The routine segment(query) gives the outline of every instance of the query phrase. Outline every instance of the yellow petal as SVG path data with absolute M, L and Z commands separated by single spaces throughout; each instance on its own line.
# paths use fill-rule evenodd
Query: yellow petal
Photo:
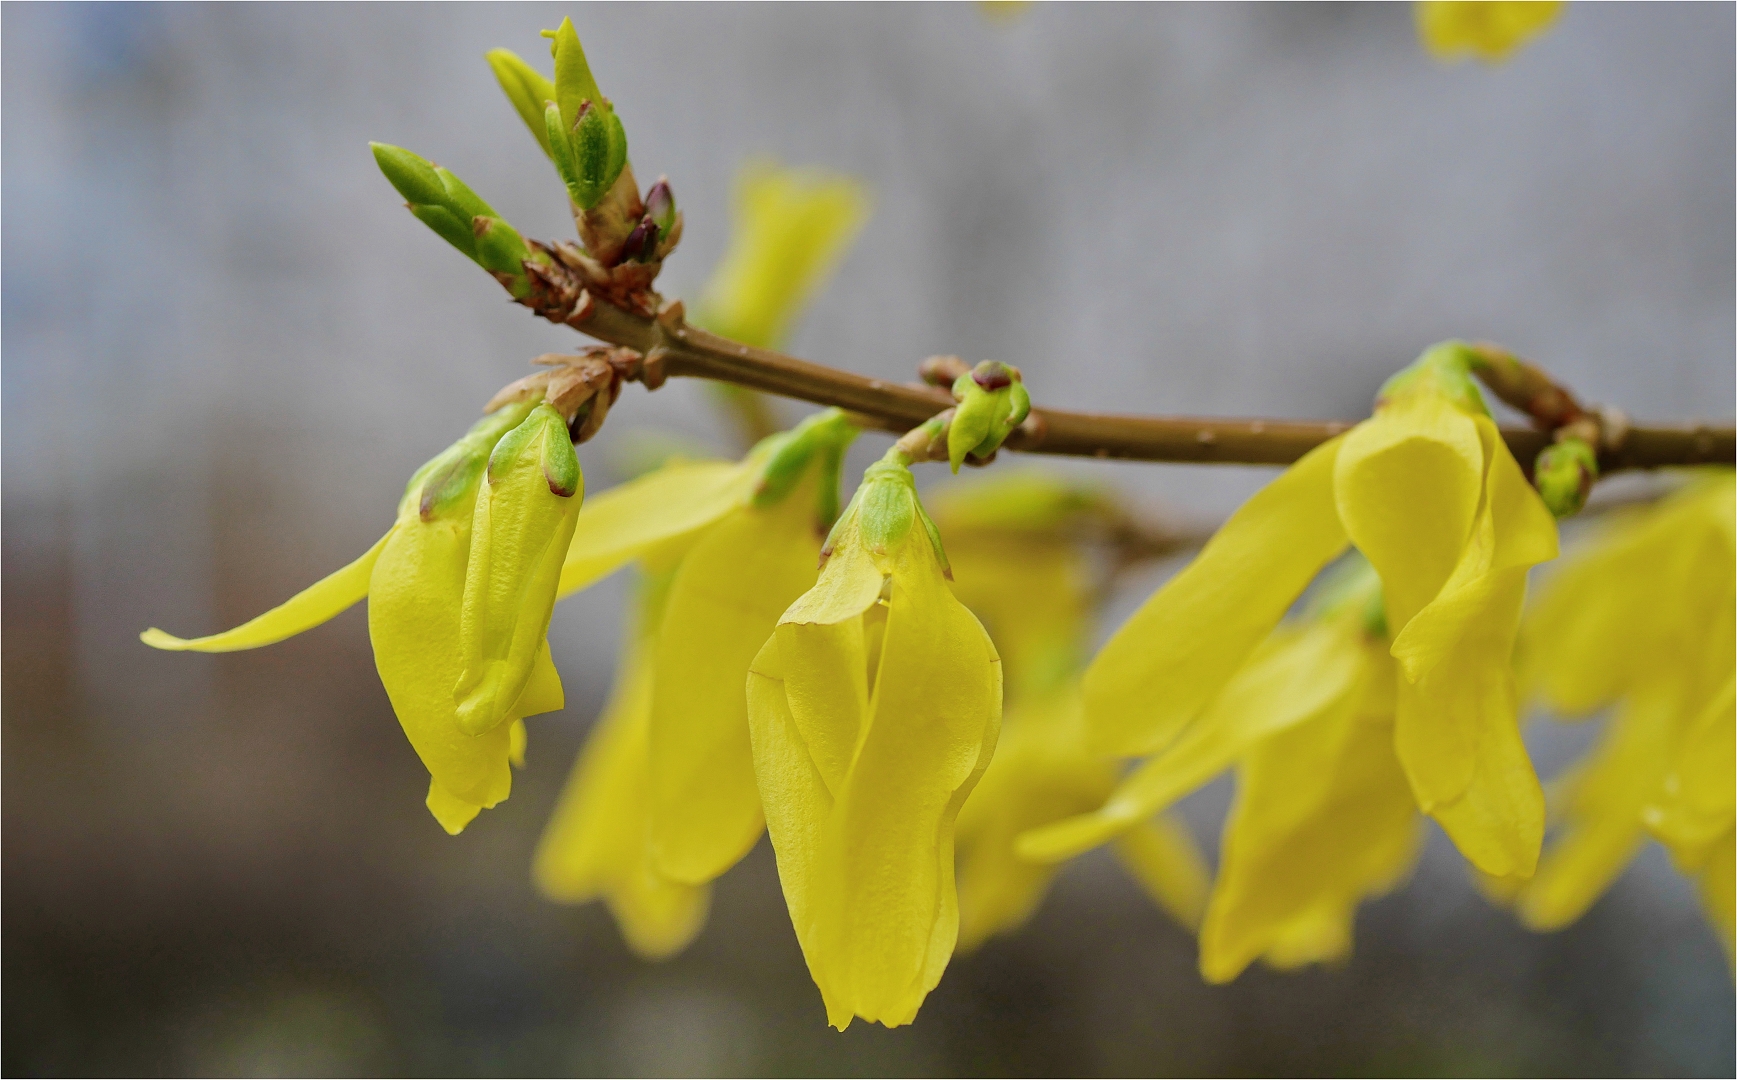
M 1679 862 L 1692 865 L 1698 862 L 1701 851 L 1717 841 L 1737 820 L 1737 781 L 1730 764 L 1737 755 L 1737 700 L 1732 679 L 1728 676 L 1723 686 L 1692 720 L 1646 816 L 1650 829 L 1671 847 Z
M 391 532 L 375 566 L 370 585 L 369 624 L 377 668 L 402 728 L 424 764 L 441 787 L 457 799 L 476 806 L 491 807 L 509 795 L 511 785 L 509 725 L 501 725 L 477 738 L 459 731 L 452 692 L 463 662 L 459 638 L 459 612 L 463 595 L 470 518 L 468 514 L 422 522 L 413 506 Z
M 1418 611 L 1434 599 L 1461 560 L 1481 500 L 1485 463 L 1478 427 L 1473 418 L 1434 394 L 1408 395 L 1347 433 L 1335 467 L 1334 491 L 1340 517 L 1352 543 L 1369 559 L 1382 579 L 1390 630 L 1397 635 Z
M 783 169 L 766 161 L 746 165 L 738 179 L 733 207 L 731 245 L 707 284 L 696 312 L 696 324 L 739 341 L 767 348 L 779 347 L 796 315 L 829 276 L 868 216 L 867 191 L 850 178 L 811 170 Z
M 1201 929 L 1201 972 L 1209 982 L 1228 982 L 1260 956 L 1282 969 L 1340 959 L 1349 953 L 1355 909 L 1363 899 L 1385 892 L 1409 873 L 1422 839 L 1418 816 L 1392 748 L 1391 689 L 1375 676 L 1353 708 L 1327 713 L 1267 738 L 1246 757 L 1239 771 L 1237 796 L 1225 829 L 1219 873 Z M 1372 648 L 1368 663 L 1391 667 L 1391 661 Z
M 1724 949 L 1728 964 L 1734 963 L 1734 933 L 1737 929 L 1737 874 L 1737 834 L 1728 831 L 1722 839 L 1714 844 L 1707 854 L 1707 861 L 1700 869 L 1697 883 L 1703 905 Z
M 153 627 L 141 633 L 141 641 L 155 648 L 176 651 L 226 652 L 255 648 L 277 642 L 325 622 L 366 596 L 374 565 L 391 535 L 390 531 L 361 557 L 299 593 L 284 603 L 229 631 L 196 639 L 180 639 Z
M 656 872 L 650 841 L 650 820 L 646 794 L 650 778 L 648 743 L 652 666 L 646 626 L 625 653 L 612 698 L 589 735 L 536 849 L 532 878 L 545 897 L 564 904 L 604 898 L 630 947 L 640 956 L 657 960 L 679 953 L 703 927 L 709 904 L 709 887 L 677 883 Z
M 1049 861 L 1072 857 L 1106 841 L 1164 809 L 1229 768 L 1251 745 L 1284 729 L 1351 706 L 1366 663 L 1358 639 L 1361 632 L 1355 620 L 1331 620 L 1301 628 L 1279 628 L 1176 742 L 1128 775 L 1100 810 L 1027 833 L 1019 842 L 1019 852 L 1026 858 Z
M 1108 754 L 1154 753 L 1170 741 L 1216 696 L 1321 568 L 1344 549 L 1347 539 L 1333 508 L 1332 482 L 1342 436 L 1311 451 L 1235 513 L 1188 567 L 1150 598 L 1107 643 L 1089 667 L 1084 680 L 1086 722 L 1096 747 Z
M 651 716 L 653 844 L 661 871 L 676 880 L 699 883 L 719 876 L 748 852 L 763 831 L 763 818 L 754 776 L 745 687 L 750 664 L 788 606 L 815 584 L 819 539 L 814 530 L 812 492 L 804 485 L 767 510 L 744 508 L 724 517 L 695 543 L 675 575 L 661 627 Z
M 589 499 L 581 510 L 560 577 L 558 596 L 565 596 L 609 575 L 651 547 L 704 527 L 747 500 L 754 484 L 755 470 L 742 463 L 682 461 L 671 464 Z
M 1000 662 L 978 621 L 950 594 L 925 534 L 904 545 L 910 559 L 904 572 L 894 575 L 884 644 L 866 732 L 823 834 L 814 911 L 816 965 L 828 968 L 838 1000 L 829 1002 L 830 1014 L 852 1013 L 891 1026 L 909 1023 L 951 957 L 957 934 L 953 823 L 961 805 L 990 759 L 1000 721 Z
M 448 791 L 436 780 L 431 779 L 426 802 L 427 808 L 449 835 L 458 835 L 481 811 L 484 807 L 459 798 Z
M 1199 927 L 1209 893 L 1210 875 L 1192 836 L 1175 815 L 1163 814 L 1150 820 L 1138 823 L 1115 839 L 1114 850 L 1120 861 L 1156 904 L 1180 925 L 1192 931 Z
M 1681 736 L 1680 703 L 1669 686 L 1656 684 L 1646 693 L 1632 697 L 1612 720 L 1594 752 L 1567 777 L 1556 782 L 1561 804 L 1562 827 L 1541 858 L 1535 876 L 1522 887 L 1517 899 L 1519 915 L 1527 926 L 1536 930 L 1556 930 L 1577 920 L 1623 871 L 1645 841 L 1641 811 L 1659 792 Z
M 1564 6 L 1563 0 L 1420 0 L 1415 4 L 1416 20 L 1420 38 L 1426 49 L 1439 59 L 1456 60 L 1468 52 L 1490 63 L 1505 59 L 1524 44 L 1543 33 L 1557 20 Z
M 528 747 L 528 732 L 522 718 L 512 720 L 509 731 L 509 761 L 514 767 L 522 769 L 526 763 L 526 754 Z
M 1007 716 L 991 763 L 959 813 L 956 829 L 960 951 L 972 950 L 992 935 L 1011 931 L 1022 925 L 1038 907 L 1058 867 L 1019 858 L 1014 849 L 1016 838 L 1028 829 L 1090 810 L 1101 804 L 1117 782 L 1115 762 L 1084 753 L 1077 732 L 1078 688 L 1025 702 Z

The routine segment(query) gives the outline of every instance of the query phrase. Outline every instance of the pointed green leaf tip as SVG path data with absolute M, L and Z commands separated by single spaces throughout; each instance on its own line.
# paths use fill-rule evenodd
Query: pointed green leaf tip
M 401 147 L 371 141 L 370 146 L 380 170 L 407 203 L 411 213 L 457 249 L 489 271 L 512 276 L 509 287 L 515 296 L 522 296 L 530 284 L 521 264 L 532 255 L 519 233 L 454 174 Z
M 545 153 L 553 159 L 553 153 L 544 118 L 545 105 L 556 100 L 555 85 L 513 52 L 502 47 L 487 52 L 486 57 L 502 89 Z
M 627 142 L 623 125 L 597 87 L 571 19 L 564 19 L 558 30 L 542 32 L 551 39 L 556 72 L 552 98 L 545 98 L 539 109 L 541 128 L 525 111 L 518 97 L 513 100 L 544 146 L 575 203 L 583 209 L 595 208 L 615 184 L 627 162 Z

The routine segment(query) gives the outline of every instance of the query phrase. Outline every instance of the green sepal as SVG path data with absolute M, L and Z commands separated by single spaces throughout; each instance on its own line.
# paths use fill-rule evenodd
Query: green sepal
M 886 554 L 908 535 L 916 520 L 916 496 L 914 479 L 905 465 L 883 459 L 865 470 L 862 483 L 852 501 L 856 504 L 858 529 L 866 547 L 876 554 Z
M 538 403 L 534 399 L 511 403 L 481 418 L 459 439 L 417 469 L 407 483 L 400 501 L 398 515 L 403 518 L 414 505 L 424 520 L 429 520 L 423 509 L 424 492 L 437 480 L 442 489 L 429 507 L 436 516 L 451 506 L 454 499 L 462 497 L 467 489 L 463 483 L 454 488 L 449 474 L 455 463 L 474 458 L 478 466 L 476 475 L 480 479 L 482 465 L 503 435 L 517 427 Z
M 1569 436 L 1546 447 L 1536 457 L 1534 472 L 1534 484 L 1547 508 L 1559 519 L 1573 515 L 1583 508 L 1587 497 L 1599 474 L 1596 452 L 1585 440 Z
M 1378 391 L 1375 405 L 1378 410 L 1388 403 L 1412 394 L 1431 393 L 1444 397 L 1461 410 L 1471 415 L 1489 416 L 1488 407 L 1473 374 L 1476 356 L 1466 343 L 1456 340 L 1437 344 L 1424 351 L 1417 360 L 1388 379 Z
M 591 209 L 601 201 L 613 179 L 608 174 L 610 159 L 610 126 L 605 109 L 591 102 L 572 129 L 571 143 L 579 193 L 577 200 L 582 208 Z
M 912 500 L 917 515 L 924 527 L 934 553 L 942 569 L 944 575 L 949 581 L 953 579 L 950 563 L 946 554 L 938 526 L 928 514 L 913 490 Z
M 544 477 L 551 493 L 561 498 L 572 498 L 581 490 L 583 482 L 580 464 L 570 438 L 565 420 L 551 408 L 550 416 L 544 418 L 545 429 L 552 423 L 560 428 L 559 435 L 552 430 L 546 430 L 542 446 L 541 464 Z
M 467 452 L 456 455 L 442 467 L 428 476 L 421 487 L 419 503 L 419 516 L 422 521 L 429 522 L 448 515 L 454 507 L 467 504 L 467 496 L 471 495 L 480 481 L 487 461 L 487 455 L 479 448 L 467 448 Z
M 553 157 L 550 140 L 543 117 L 545 103 L 554 101 L 556 94 L 555 85 L 513 52 L 504 48 L 497 48 L 487 53 L 485 57 L 504 92 L 545 153 Z
M 844 452 L 859 432 L 840 409 L 830 408 L 806 418 L 790 431 L 769 437 L 760 451 L 765 457 L 750 503 L 758 509 L 777 504 L 794 489 L 812 463 L 818 463 L 823 473 L 817 513 L 823 525 L 830 526 L 837 518 L 839 495 L 839 472 Z

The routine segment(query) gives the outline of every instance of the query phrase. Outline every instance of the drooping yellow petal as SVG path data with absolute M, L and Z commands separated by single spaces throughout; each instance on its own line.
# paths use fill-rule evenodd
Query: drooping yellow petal
M 390 531 L 361 557 L 299 593 L 284 603 L 229 631 L 196 639 L 180 639 L 153 627 L 139 635 L 144 643 L 159 649 L 177 651 L 223 652 L 250 649 L 281 641 L 327 621 L 366 596 L 374 565 L 390 537 Z
M 1201 929 L 1200 971 L 1209 982 L 1228 982 L 1259 957 L 1282 969 L 1341 959 L 1349 953 L 1356 907 L 1363 900 L 1389 890 L 1409 872 L 1421 843 L 1420 821 L 1392 747 L 1394 667 L 1378 643 L 1361 647 L 1366 670 L 1353 708 L 1328 712 L 1279 732 L 1252 749 L 1239 768 L 1237 796 L 1225 828 L 1219 873 Z
M 1333 507 L 1333 477 L 1343 435 L 1309 453 L 1235 512 L 1192 563 L 1145 603 L 1110 640 L 1088 668 L 1083 684 L 1088 735 L 1103 752 L 1122 754 L 1149 753 L 1161 749 L 1207 706 L 1277 623 L 1310 580 L 1346 547 L 1346 536 Z
M 659 873 L 652 853 L 648 796 L 650 780 L 649 731 L 653 675 L 652 642 L 655 632 L 655 600 L 642 615 L 644 625 L 625 652 L 612 697 L 588 738 L 538 844 L 533 863 L 533 878 L 543 895 L 559 903 L 577 903 L 603 898 L 631 948 L 646 959 L 662 959 L 681 951 L 703 927 L 709 906 L 710 886 L 681 884 Z
M 744 507 L 720 519 L 687 553 L 673 581 L 658 641 L 657 671 L 651 713 L 653 843 L 660 870 L 674 880 L 698 883 L 717 878 L 750 850 L 765 825 L 754 776 L 745 687 L 749 665 L 791 603 L 814 585 L 820 538 L 815 534 L 813 485 L 806 484 L 765 510 Z
M 992 935 L 1017 929 L 1036 910 L 1057 870 L 1055 865 L 1020 859 L 1013 846 L 1023 831 L 1097 808 L 1116 785 L 1115 762 L 1084 753 L 1077 736 L 1078 695 L 1065 690 L 1015 707 L 1008 715 L 992 761 L 961 810 L 957 822 L 959 921 L 958 948 L 971 951 Z
M 743 168 L 736 185 L 730 248 L 708 282 L 695 312 L 696 324 L 733 339 L 762 347 L 779 348 L 795 316 L 835 268 L 868 216 L 868 197 L 862 186 L 850 178 L 812 170 L 785 169 L 768 162 L 754 162 Z
M 1658 837 L 1671 846 L 1681 862 L 1696 863 L 1701 852 L 1718 842 L 1737 822 L 1737 771 L 1731 767 L 1737 756 L 1737 690 L 1729 675 L 1724 685 L 1699 714 L 1693 718 L 1646 816 L 1647 824 Z
M 441 785 L 439 781 L 431 778 L 425 804 L 432 815 L 448 834 L 456 836 L 479 815 L 483 807 L 475 803 L 458 798 Z
M 755 481 L 755 469 L 744 463 L 678 461 L 588 499 L 580 513 L 562 570 L 557 595 L 562 597 L 591 585 L 653 547 L 707 526 L 747 500 Z
M 927 537 L 918 531 L 915 541 L 904 546 L 910 561 L 903 573 L 894 572 L 884 641 L 867 724 L 843 791 L 839 793 L 822 838 L 819 889 L 814 909 L 816 949 L 838 996 L 827 1004 L 835 1026 L 847 1024 L 852 1013 L 891 1026 L 909 1023 L 945 968 L 956 941 L 958 916 L 954 877 L 954 819 L 991 756 L 999 727 L 1001 696 L 1000 661 L 978 621 L 950 594 Z
M 1128 829 L 1114 840 L 1113 848 L 1119 860 L 1154 902 L 1178 924 L 1191 931 L 1199 929 L 1209 894 L 1210 874 L 1192 836 L 1182 822 L 1172 814 L 1161 814 Z
M 1565 5 L 1561 0 L 1420 0 L 1414 5 L 1419 36 L 1426 49 L 1439 59 L 1449 61 L 1459 60 L 1469 53 L 1491 63 L 1504 60 L 1523 45 L 1540 35 L 1556 21 Z
M 1561 816 L 1560 831 L 1544 852 L 1535 875 L 1515 897 L 1521 921 L 1534 930 L 1556 930 L 1577 920 L 1620 874 L 1646 840 L 1641 812 L 1659 795 L 1681 737 L 1684 720 L 1675 687 L 1661 681 L 1626 700 L 1591 755 L 1553 785 Z
M 1707 851 L 1705 861 L 1697 870 L 1697 885 L 1703 905 L 1724 949 L 1728 964 L 1734 963 L 1734 938 L 1737 934 L 1737 833 L 1729 831 Z
M 1351 709 L 1365 665 L 1357 641 L 1361 631 L 1356 620 L 1330 620 L 1300 628 L 1282 627 L 1273 634 L 1177 741 L 1128 775 L 1099 810 L 1029 832 L 1019 840 L 1019 851 L 1025 858 L 1052 861 L 1073 857 L 1114 837 L 1176 802 L 1234 764 L 1252 745 L 1284 729 L 1326 714 Z
M 1396 748 L 1420 807 L 1437 819 L 1474 866 L 1495 877 L 1530 876 L 1543 835 L 1543 796 L 1519 735 L 1511 661 L 1528 567 L 1555 554 L 1555 525 L 1487 417 L 1467 414 L 1440 395 L 1419 393 L 1401 396 L 1351 433 L 1340 458 L 1335 490 L 1345 528 L 1382 578 L 1394 656 L 1402 666 L 1395 730 Z

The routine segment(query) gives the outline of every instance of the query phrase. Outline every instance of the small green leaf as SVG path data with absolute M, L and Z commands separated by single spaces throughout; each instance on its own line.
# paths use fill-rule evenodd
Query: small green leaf
M 380 170 L 402 197 L 412 204 L 444 204 L 447 198 L 445 188 L 431 163 L 406 149 L 378 142 L 371 142 L 370 147 Z
M 564 124 L 570 130 L 578 121 L 583 104 L 588 101 L 601 108 L 605 108 L 602 95 L 591 73 L 579 38 L 569 18 L 564 18 L 557 30 L 553 32 L 552 52 L 555 63 L 555 100 L 559 106 Z
M 553 155 L 543 116 L 545 104 L 556 99 L 555 85 L 509 49 L 497 48 L 487 53 L 486 57 L 502 89 L 546 154 Z

